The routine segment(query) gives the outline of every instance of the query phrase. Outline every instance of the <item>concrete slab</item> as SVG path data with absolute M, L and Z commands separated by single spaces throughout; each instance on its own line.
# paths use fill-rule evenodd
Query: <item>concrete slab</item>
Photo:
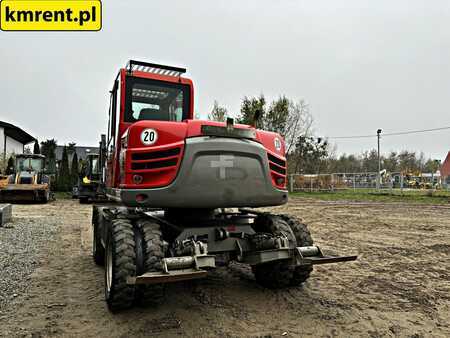
M 12 205 L 10 204 L 0 204 L 0 227 L 7 223 L 11 221 L 12 217 Z

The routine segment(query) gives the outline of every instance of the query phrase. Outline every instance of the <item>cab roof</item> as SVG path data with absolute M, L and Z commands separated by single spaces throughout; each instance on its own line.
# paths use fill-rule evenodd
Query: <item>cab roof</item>
M 168 76 L 179 77 L 183 74 L 186 73 L 186 69 L 184 68 L 177 67 L 158 64 L 145 62 L 142 61 L 130 60 L 127 64 L 126 68 L 130 73 L 134 71 L 138 71 L 142 72 L 151 73 L 159 75 L 164 75 Z
M 189 79 L 180 76 L 185 73 L 186 73 L 186 69 L 184 68 L 159 64 L 141 61 L 133 60 L 129 60 L 124 68 L 121 68 L 116 77 L 112 91 L 115 90 L 118 83 L 117 81 L 120 77 L 122 73 L 135 77 L 152 79 L 169 82 L 178 82 L 191 85 L 192 87 L 192 81 Z

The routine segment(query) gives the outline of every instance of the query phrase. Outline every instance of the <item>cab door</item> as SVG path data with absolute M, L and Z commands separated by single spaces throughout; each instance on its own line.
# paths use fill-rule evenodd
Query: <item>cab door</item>
M 120 103 L 119 98 L 119 81 L 117 78 L 111 91 L 110 102 L 108 129 L 106 159 L 106 175 L 105 179 L 106 187 L 111 188 L 116 188 L 116 181 L 115 177 L 117 170 L 118 166 L 117 145 L 118 141 L 117 134 L 118 134 L 119 110 Z

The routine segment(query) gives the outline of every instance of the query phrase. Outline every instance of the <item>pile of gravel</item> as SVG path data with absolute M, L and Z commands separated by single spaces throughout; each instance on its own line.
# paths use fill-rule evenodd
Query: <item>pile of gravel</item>
M 29 283 L 31 274 L 39 264 L 39 255 L 46 244 L 53 239 L 57 229 L 57 225 L 45 218 L 15 218 L 11 223 L 7 223 L 4 227 L 0 227 L 0 311 L 5 308 L 8 303 L 24 291 Z

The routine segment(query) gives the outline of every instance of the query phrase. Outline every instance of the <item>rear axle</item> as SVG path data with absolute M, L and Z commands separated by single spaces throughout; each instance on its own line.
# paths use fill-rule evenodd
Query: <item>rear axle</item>
M 299 285 L 307 280 L 314 265 L 343 262 L 356 260 L 357 256 L 325 256 L 321 249 L 313 243 L 307 227 L 296 219 L 286 215 L 277 215 L 246 210 L 230 213 L 215 211 L 196 214 L 198 221 L 189 216 L 184 223 L 181 217 L 173 217 L 173 211 L 167 212 L 152 209 L 94 206 L 94 260 L 101 265 L 106 264 L 105 284 L 108 303 L 113 311 L 133 303 L 131 298 L 140 296 L 139 288 L 154 288 L 163 284 L 206 277 L 209 270 L 232 261 L 250 265 L 255 275 L 256 282 L 268 288 L 276 288 Z M 127 296 L 127 301 L 120 301 L 117 306 L 117 299 L 125 298 L 124 291 Z M 124 255 L 128 258 L 124 261 L 118 255 Z M 172 223 L 176 218 L 180 224 Z

